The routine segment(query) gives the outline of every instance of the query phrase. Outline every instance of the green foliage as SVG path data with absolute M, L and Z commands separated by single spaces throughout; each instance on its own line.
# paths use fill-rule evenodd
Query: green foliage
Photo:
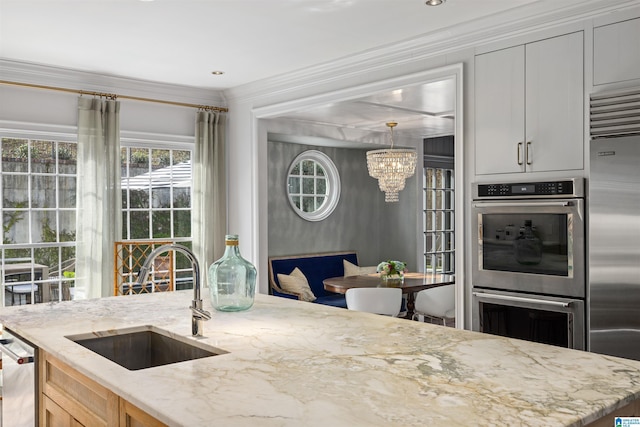
M 130 159 L 131 163 L 148 163 L 149 158 L 148 151 L 136 150 L 131 153 Z
M 26 212 L 22 211 L 5 211 L 3 218 L 3 244 L 8 244 L 15 243 L 6 237 L 11 229 L 20 221 L 23 219 Z M 19 209 L 24 209 L 27 205 L 27 201 L 15 203 L 14 208 Z M 5 206 L 9 203 L 5 202 Z
M 50 268 L 57 269 L 60 261 L 59 256 L 59 247 L 43 247 L 45 248 L 40 248 L 36 251 L 35 262 L 49 266 Z M 51 227 L 49 223 L 49 218 L 43 217 L 41 237 L 43 242 L 57 242 L 57 231 Z M 61 247 L 62 260 L 68 260 L 75 257 L 75 247 Z M 76 233 L 74 232 L 62 231 L 60 234 L 60 241 L 75 241 Z
M 75 160 L 74 156 L 75 154 L 69 148 L 63 147 L 59 147 L 58 152 L 58 159 L 61 160 Z

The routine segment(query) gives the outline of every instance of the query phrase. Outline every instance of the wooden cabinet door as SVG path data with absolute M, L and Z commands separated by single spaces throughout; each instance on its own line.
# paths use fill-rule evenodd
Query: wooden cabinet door
M 572 170 L 584 168 L 584 136 L 583 32 L 578 32 L 531 43 L 526 45 L 526 109 L 525 168 L 527 172 Z
M 475 62 L 475 158 L 476 174 L 512 173 L 524 171 L 525 105 L 525 61 L 524 46 L 517 46 L 476 56 Z
M 118 396 L 114 393 L 78 372 L 74 369 L 42 350 L 39 350 L 39 363 L 38 372 L 40 392 L 42 401 L 52 400 L 81 425 L 96 427 L 116 426 L 118 422 Z M 43 411 L 41 407 L 40 412 L 42 418 Z
M 59 406 L 53 401 L 46 396 L 44 396 L 42 400 L 43 407 L 40 413 L 42 418 L 39 424 L 45 427 L 78 427 L 82 424 L 77 423 L 70 414 Z
M 167 425 L 161 422 L 124 399 L 120 398 L 119 412 L 120 414 L 120 427 L 167 427 Z

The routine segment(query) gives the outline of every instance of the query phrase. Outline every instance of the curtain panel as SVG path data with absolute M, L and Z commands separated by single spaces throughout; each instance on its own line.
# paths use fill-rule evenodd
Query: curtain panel
M 120 173 L 119 102 L 114 100 L 93 99 L 80 97 L 78 101 L 78 124 L 77 215 L 76 282 L 75 299 L 103 297 L 111 295 L 114 277 L 114 242 L 120 239 L 122 231 Z
M 193 176 L 193 202 L 192 223 L 193 249 L 202 266 L 201 273 L 202 283 L 207 283 L 207 274 L 209 265 L 220 258 L 224 252 L 225 245 L 224 240 L 227 222 L 227 203 L 225 145 L 226 114 L 221 112 L 203 111 L 197 111 L 196 116 L 195 141 Z

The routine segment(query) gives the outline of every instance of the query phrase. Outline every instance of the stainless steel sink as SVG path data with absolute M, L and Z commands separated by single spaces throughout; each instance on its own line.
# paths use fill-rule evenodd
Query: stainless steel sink
M 130 370 L 137 370 L 224 354 L 229 352 L 206 345 L 194 340 L 172 335 L 168 332 L 152 326 L 139 327 L 67 336 L 67 338 L 100 355 Z

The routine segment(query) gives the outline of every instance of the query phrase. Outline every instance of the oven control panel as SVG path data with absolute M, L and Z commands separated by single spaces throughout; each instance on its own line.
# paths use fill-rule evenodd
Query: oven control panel
M 582 197 L 583 186 L 577 184 L 582 184 L 582 178 L 575 179 L 556 181 L 505 183 L 475 184 L 475 198 L 502 198 L 517 197 L 521 198 L 540 197 Z

